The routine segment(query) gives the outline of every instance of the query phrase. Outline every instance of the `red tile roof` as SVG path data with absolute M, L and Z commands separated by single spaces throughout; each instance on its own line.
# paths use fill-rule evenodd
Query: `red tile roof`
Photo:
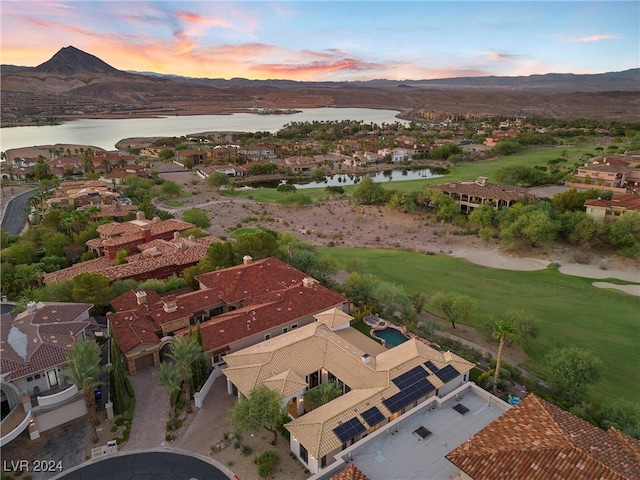
M 614 429 L 604 431 L 544 400 L 534 395 L 529 395 L 519 405 L 508 411 L 447 455 L 448 459 L 474 480 L 548 479 L 567 480 L 626 480 L 637 479 L 640 471 L 640 442 Z
M 127 264 L 115 265 L 113 259 L 102 257 L 79 263 L 68 268 L 45 274 L 43 278 L 45 283 L 68 280 L 80 273 L 89 271 L 102 274 L 112 281 L 131 278 L 168 267 L 175 267 L 176 272 L 186 266 L 193 265 L 206 257 L 208 247 L 211 243 L 221 241 L 217 237 L 210 236 L 192 240 L 181 238 L 169 241 L 163 240 L 157 240 L 137 246 L 143 253 L 130 256 L 126 258 Z
M 613 194 L 612 198 L 611 200 L 593 199 L 587 199 L 584 204 L 584 206 L 613 207 L 628 210 L 635 210 L 640 211 L 640 195 L 630 194 Z
M 0 321 L 0 373 L 9 381 L 46 370 L 67 363 L 66 353 L 77 336 L 84 331 L 90 333 L 97 328 L 96 321 L 87 316 L 92 304 L 57 303 L 39 302 L 35 312 L 23 312 L 14 319 L 10 313 L 3 314 Z
M 489 183 L 483 184 L 476 181 L 466 181 L 434 185 L 430 188 L 438 189 L 448 194 L 454 193 L 460 195 L 466 195 L 483 198 L 490 198 L 496 200 L 516 201 L 527 196 L 527 191 L 525 188 L 509 185 L 505 185 Z
M 273 256 L 262 260 L 252 261 L 246 265 L 241 265 L 196 276 L 196 280 L 204 287 L 214 290 L 221 299 L 227 303 L 231 304 L 267 293 L 281 290 L 299 284 L 307 275 Z
M 353 464 L 351 464 L 344 469 L 331 477 L 330 476 L 330 480 L 368 480 L 368 477 Z
M 328 309 L 347 301 L 346 297 L 317 283 L 307 288 L 300 283 L 292 287 L 253 298 L 247 301 L 244 307 L 215 317 L 210 320 L 200 324 L 201 332 L 205 351 L 212 351 L 241 339 Z M 190 330 L 186 328 L 175 333 L 183 335 Z
M 160 326 L 177 319 L 186 318 L 222 305 L 241 305 L 238 309 L 215 317 L 200 324 L 206 351 L 214 350 L 245 337 L 303 317 L 311 315 L 346 302 L 346 297 L 315 282 L 303 286 L 304 273 L 275 258 L 269 258 L 197 276 L 202 286 L 201 290 L 178 295 L 161 297 L 155 292 L 147 291 L 147 302 L 141 306 L 137 304 L 136 293 L 133 289 L 110 302 L 116 311 L 110 317 L 112 324 L 127 325 L 127 328 L 113 328 L 120 349 L 125 353 L 144 341 L 160 342 L 157 336 L 153 339 L 148 332 L 161 330 Z M 164 307 L 169 300 L 175 301 L 175 310 L 167 311 Z M 176 333 L 185 334 L 188 328 Z M 135 324 L 142 325 L 136 330 Z M 139 331 L 144 329 L 144 337 Z

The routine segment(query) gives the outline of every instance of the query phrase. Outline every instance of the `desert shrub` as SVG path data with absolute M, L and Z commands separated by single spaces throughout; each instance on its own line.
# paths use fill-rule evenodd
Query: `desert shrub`
M 267 450 L 253 460 L 258 466 L 258 474 L 261 478 L 265 478 L 271 476 L 280 460 L 278 455 L 274 451 L 270 450 Z

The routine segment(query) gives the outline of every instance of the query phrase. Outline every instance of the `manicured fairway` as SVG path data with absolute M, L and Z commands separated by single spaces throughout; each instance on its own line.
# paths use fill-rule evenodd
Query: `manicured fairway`
M 356 258 L 364 261 L 369 272 L 382 280 L 401 285 L 407 292 L 422 291 L 430 295 L 440 290 L 466 293 L 478 301 L 476 317 L 493 313 L 497 314 L 512 308 L 525 310 L 541 322 L 541 335 L 527 351 L 531 359 L 524 367 L 544 378 L 546 366 L 544 356 L 550 349 L 572 344 L 591 350 L 602 359 L 605 365 L 605 378 L 593 392 L 594 399 L 603 400 L 614 398 L 623 398 L 636 401 L 640 396 L 640 298 L 612 290 L 595 288 L 588 279 L 564 275 L 553 269 L 523 272 L 495 269 L 475 265 L 467 260 L 438 255 L 428 255 L 392 250 L 353 248 L 325 248 L 322 252 L 334 258 L 343 266 L 348 259 Z

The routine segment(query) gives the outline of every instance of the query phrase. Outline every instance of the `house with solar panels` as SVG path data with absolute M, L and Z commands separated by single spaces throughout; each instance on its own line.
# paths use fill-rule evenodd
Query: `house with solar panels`
M 315 316 L 315 322 L 247 348 L 229 354 L 224 358 L 228 366 L 224 371 L 229 393 L 247 397 L 255 387 L 265 386 L 279 393 L 292 421 L 284 426 L 290 433 L 290 449 L 311 473 L 318 473 L 335 461 L 334 456 L 353 445 L 368 435 L 433 397 L 444 397 L 468 382 L 469 374 L 474 364 L 450 352 L 437 351 L 418 338 L 413 338 L 395 347 L 388 349 L 350 326 L 351 315 L 332 309 Z M 305 410 L 303 397 L 305 392 L 329 381 L 336 381 L 344 393 L 332 401 L 310 411 Z

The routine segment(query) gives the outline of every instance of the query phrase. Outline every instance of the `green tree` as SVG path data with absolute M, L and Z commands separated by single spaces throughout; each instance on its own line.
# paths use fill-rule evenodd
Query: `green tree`
M 174 153 L 173 149 L 168 148 L 162 150 L 158 153 L 158 157 L 161 159 L 166 160 L 172 159 L 174 157 Z
M 519 238 L 528 241 L 532 247 L 542 244 L 547 244 L 555 240 L 561 230 L 562 226 L 561 222 L 554 217 L 554 213 L 548 206 L 540 205 L 534 205 L 514 210 L 513 220 L 505 225 L 501 224 L 501 237 L 507 244 Z
M 174 197 L 179 196 L 183 188 L 183 187 L 172 181 L 166 181 L 161 185 L 160 190 L 162 194 Z
M 495 226 L 496 222 L 496 212 L 494 208 L 489 204 L 485 203 L 476 208 L 469 214 L 468 219 L 471 223 L 487 227 Z
M 239 235 L 234 245 L 234 249 L 238 256 L 243 256 L 248 255 L 255 259 L 260 259 L 275 256 L 278 250 L 278 243 L 276 238 L 268 232 L 261 230 L 257 232 L 250 232 Z
M 127 406 L 126 399 L 126 394 L 127 390 L 126 385 L 126 377 L 122 357 L 114 336 L 112 327 L 110 325 L 110 352 L 111 368 L 109 372 L 110 378 L 109 386 L 110 392 L 110 398 L 113 403 L 113 409 L 116 414 L 122 414 L 125 410 Z
M 496 365 L 494 373 L 492 392 L 495 396 L 497 393 L 498 383 L 501 365 L 504 346 L 507 339 L 511 339 L 512 340 L 516 338 L 517 332 L 515 326 L 512 322 L 501 320 L 499 320 L 494 323 L 493 337 L 499 340 L 499 345 L 496 358 Z
M 99 346 L 93 341 L 89 341 L 81 337 L 71 344 L 71 346 L 67 353 L 67 361 L 64 376 L 71 383 L 77 386 L 79 390 L 83 390 L 83 395 L 87 410 L 88 421 L 92 427 L 93 439 L 93 443 L 98 443 L 98 436 L 95 426 L 99 424 L 99 420 L 96 415 L 95 410 L 95 404 L 94 389 L 101 383 L 100 378 L 104 370 L 101 366 L 101 358 Z
M 204 210 L 197 208 L 191 208 L 183 212 L 182 219 L 184 221 L 196 225 L 197 227 L 205 229 L 211 227 L 211 220 L 208 214 Z
M 361 204 L 379 204 L 384 201 L 385 191 L 383 187 L 379 184 L 374 182 L 370 177 L 364 176 L 352 191 L 352 195 L 355 201 Z
M 287 194 L 295 192 L 297 189 L 294 184 L 285 183 L 283 184 L 278 185 L 277 190 L 278 192 Z
M 195 392 L 201 388 L 207 380 L 209 372 L 207 362 L 207 358 L 204 354 L 196 360 L 192 366 L 192 375 L 191 390 Z M 204 351 L 204 345 L 200 325 L 200 323 L 198 323 L 195 330 L 191 330 L 190 334 L 195 336 L 197 342 L 200 347 L 200 349 Z
M 111 291 L 110 280 L 102 274 L 91 272 L 83 272 L 74 276 L 72 280 L 73 284 L 72 292 L 72 296 L 75 302 L 84 303 L 90 303 L 99 306 L 104 306 L 108 305 L 111 299 Z
M 609 229 L 609 236 L 611 244 L 619 249 L 623 254 L 640 258 L 640 212 L 636 211 L 629 211 L 624 214 L 615 221 L 610 224 Z
M 576 405 L 584 399 L 592 385 L 598 382 L 603 372 L 603 365 L 601 359 L 588 350 L 572 346 L 554 349 L 545 356 L 548 367 L 548 373 L 546 377 L 550 384 L 556 396 L 571 406 Z
M 170 362 L 162 362 L 158 370 L 154 375 L 159 385 L 168 394 L 170 405 L 170 417 L 172 424 L 172 430 L 176 430 L 176 401 L 180 391 L 181 384 L 183 380 L 180 368 L 176 363 Z
M 20 241 L 19 243 L 15 243 L 4 249 L 1 254 L 3 262 L 6 262 L 15 265 L 36 263 L 40 257 L 40 253 L 37 246 L 33 243 L 29 241 Z
M 207 259 L 214 268 L 217 269 L 227 268 L 236 265 L 236 253 L 233 244 L 226 242 L 217 242 L 211 243 L 207 249 Z
M 472 312 L 478 302 L 467 295 L 450 292 L 443 292 L 439 291 L 432 298 L 430 304 L 439 314 L 444 316 L 451 323 L 454 330 L 456 322 L 469 322 Z
M 241 432 L 256 431 L 263 428 L 273 434 L 272 446 L 277 443 L 277 428 L 282 421 L 285 414 L 284 409 L 281 404 L 281 398 L 278 393 L 264 386 L 254 388 L 246 398 L 240 398 L 231 409 L 231 422 L 235 429 Z
M 114 261 L 114 265 L 123 265 L 127 263 L 127 260 L 126 260 L 129 255 L 129 254 L 128 250 L 124 249 L 122 249 L 117 251 Z
M 370 307 L 375 305 L 374 289 L 378 281 L 376 278 L 370 275 L 356 271 L 353 271 L 345 280 L 343 284 L 343 289 L 344 293 L 353 303 L 359 307 Z
M 220 190 L 220 187 L 230 185 L 231 179 L 225 173 L 214 171 L 205 179 L 204 183 L 208 186 L 215 188 L 216 190 Z
M 308 412 L 333 400 L 342 395 L 343 391 L 336 381 L 330 381 L 320 385 L 317 387 L 305 392 L 303 399 L 305 411 Z
M 192 373 L 192 365 L 200 359 L 204 354 L 195 336 L 188 335 L 186 336 L 176 336 L 171 346 L 171 352 L 169 355 L 176 363 L 180 371 L 182 378 L 182 387 L 183 397 L 186 403 L 186 413 L 192 413 L 190 390 L 190 386 Z

